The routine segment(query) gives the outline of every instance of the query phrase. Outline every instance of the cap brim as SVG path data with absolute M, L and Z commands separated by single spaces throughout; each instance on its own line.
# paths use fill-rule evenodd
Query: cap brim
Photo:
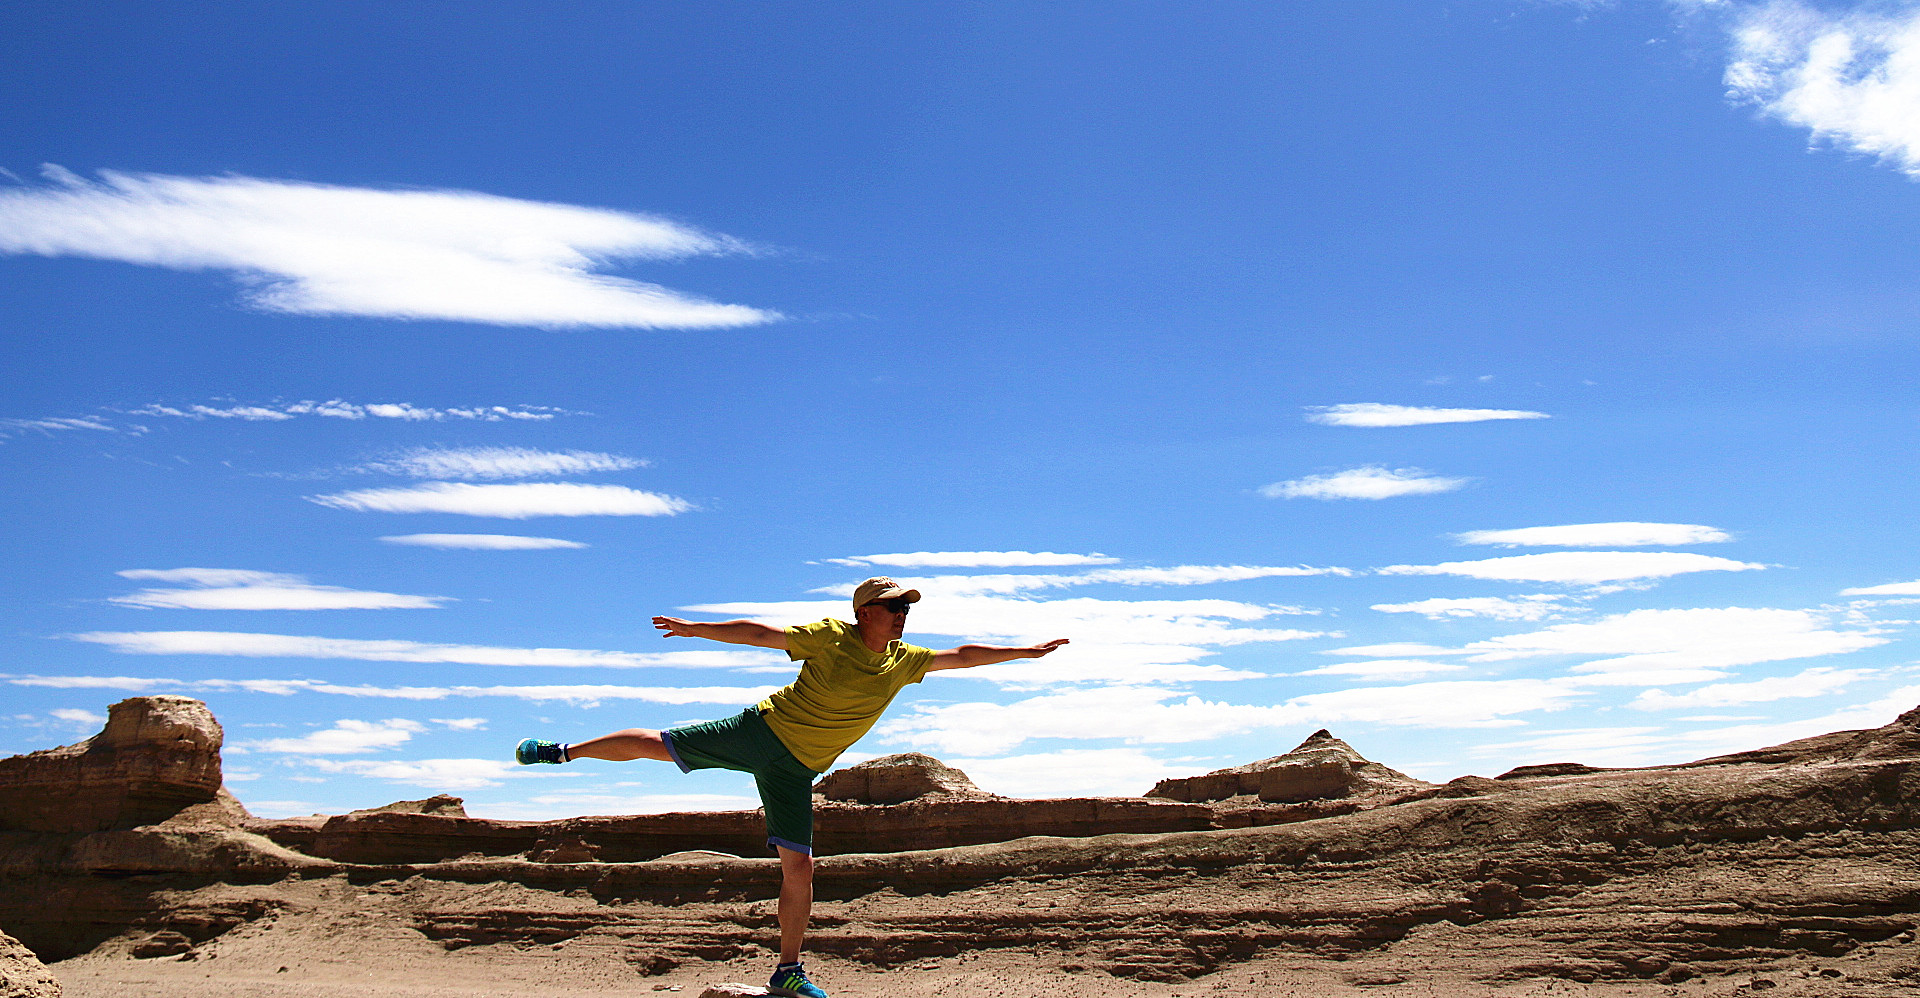
M 900 588 L 895 588 L 870 596 L 862 606 L 885 600 L 904 598 L 910 603 L 915 603 L 921 600 L 921 593 L 915 590 Z

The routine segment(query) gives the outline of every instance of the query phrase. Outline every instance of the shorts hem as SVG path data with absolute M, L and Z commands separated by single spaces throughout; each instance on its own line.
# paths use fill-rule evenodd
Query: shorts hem
M 674 744 L 670 731 L 661 731 L 661 737 L 671 759 L 683 773 L 691 773 L 693 769 L 681 756 Z
M 771 846 L 784 847 L 790 850 L 811 856 L 813 851 L 810 845 L 795 842 L 775 836 L 768 836 L 767 843 Z

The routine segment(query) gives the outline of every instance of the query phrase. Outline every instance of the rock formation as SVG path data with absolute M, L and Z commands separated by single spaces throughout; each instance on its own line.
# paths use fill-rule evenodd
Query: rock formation
M 936 758 L 918 753 L 904 753 L 881 757 L 831 772 L 816 785 L 815 793 L 828 799 L 864 804 L 891 805 L 933 796 L 980 799 L 999 797 L 979 789 L 964 772 L 946 765 Z
M 87 832 L 132 828 L 165 820 L 191 806 L 215 802 L 222 787 L 220 748 L 224 737 L 220 726 L 202 701 L 176 696 L 133 697 L 110 706 L 108 722 L 99 734 L 76 744 L 0 760 L 0 830 L 51 832 Z
M 1246 795 L 1277 804 L 1346 798 L 1366 794 L 1404 794 L 1430 785 L 1367 759 L 1323 728 L 1283 755 L 1194 777 L 1162 780 L 1145 796 L 1189 802 L 1223 801 Z
M 62 991 L 59 981 L 29 949 L 11 937 L 0 931 L 0 998 L 60 998 Z
M 443 793 L 421 800 L 395 802 L 375 808 L 354 810 L 348 814 L 357 815 L 383 813 L 406 814 L 425 814 L 467 818 L 462 798 Z
M 1170 789 L 1208 802 L 1150 798 L 1026 801 L 930 792 L 891 806 L 822 798 L 812 953 L 877 967 L 922 966 L 943 959 L 1014 959 L 1062 975 L 1087 972 L 1174 983 L 1207 974 L 1241 974 L 1248 982 L 1270 970 L 1333 984 L 1317 993 L 1453 975 L 1464 994 L 1475 984 L 1528 978 L 1637 982 L 1654 989 L 1690 979 L 1833 982 L 1837 991 L 1781 985 L 1773 994 L 1828 996 L 1899 993 L 1920 976 L 1920 709 L 1878 730 L 1842 732 L 1679 766 L 1600 770 L 1572 763 L 1511 769 L 1502 778 L 1465 777 L 1438 788 L 1400 776 L 1324 732 L 1265 762 L 1178 782 Z M 195 961 L 195 971 L 244 965 L 245 953 L 355 939 L 354 960 L 428 940 L 447 951 L 490 946 L 488 959 L 565 949 L 569 959 L 660 977 L 677 969 L 750 958 L 757 966 L 773 931 L 779 864 L 765 855 L 757 813 L 589 817 L 556 822 L 501 822 L 465 817 L 447 803 L 277 822 L 248 819 L 203 791 L 202 799 L 153 824 L 122 827 L 133 819 L 117 810 L 108 830 L 0 830 L 0 923 L 43 958 Z M 0 774 L 19 774 L 24 761 L 90 753 L 96 741 L 113 760 L 151 758 L 156 749 L 107 735 L 0 764 Z M 44 793 L 69 797 L 76 783 L 0 782 L 17 812 L 42 815 L 55 811 Z M 111 799 L 147 785 L 146 769 L 86 770 Z M 116 705 L 115 719 L 192 713 L 174 700 Z M 177 726 L 132 723 L 171 746 Z M 128 786 L 118 793 L 99 773 L 125 772 Z M 1346 796 L 1287 803 L 1285 798 L 1344 790 Z

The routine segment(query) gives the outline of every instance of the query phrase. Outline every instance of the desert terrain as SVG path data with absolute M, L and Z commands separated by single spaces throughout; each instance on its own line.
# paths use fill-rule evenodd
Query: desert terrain
M 1882 728 L 1833 734 L 1677 766 L 1618 771 L 1558 762 L 1431 786 L 1368 759 L 1325 731 L 1275 758 L 1158 786 L 1143 797 L 1016 801 L 986 793 L 928 756 L 891 756 L 829 774 L 817 788 L 820 860 L 809 969 L 833 995 L 1486 996 L 1920 996 L 1919 708 Z M 251 817 L 220 783 L 221 728 L 203 703 L 182 697 L 136 697 L 114 705 L 104 731 L 82 743 L 0 760 L 0 916 L 3 998 L 440 996 L 698 994 L 725 982 L 762 982 L 769 964 L 778 861 L 764 855 L 757 812 L 505 822 L 471 818 L 446 795 L 339 815 L 274 821 Z

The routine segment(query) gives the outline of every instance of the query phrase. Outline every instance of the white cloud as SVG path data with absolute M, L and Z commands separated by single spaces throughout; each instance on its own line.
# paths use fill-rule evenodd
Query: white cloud
M 1555 552 L 1426 565 L 1396 565 L 1378 569 L 1380 575 L 1451 575 L 1490 580 L 1587 584 L 1663 578 L 1692 572 L 1761 570 L 1767 566 L 1684 552 Z
M 569 410 L 543 406 L 485 406 L 446 408 L 421 407 L 407 402 L 357 404 L 335 399 L 326 401 L 208 406 L 203 404 L 176 406 L 157 403 L 126 411 L 125 415 L 158 418 L 181 418 L 193 420 L 234 419 L 245 421 L 282 421 L 302 416 L 313 416 L 354 421 L 368 419 L 393 419 L 409 422 L 458 420 L 467 421 L 546 421 L 561 415 L 580 415 Z
M 1418 468 L 1388 469 L 1381 466 L 1364 466 L 1333 473 L 1274 483 L 1260 488 L 1260 494 L 1269 498 L 1309 498 L 1325 500 L 1348 499 L 1376 500 L 1399 496 L 1442 493 L 1457 490 L 1468 483 L 1470 479 L 1442 477 Z
M 1920 582 L 1903 582 L 1867 587 L 1851 588 L 1842 590 L 1841 595 L 1896 596 L 1920 596 Z
M 514 550 L 583 549 L 590 546 L 584 543 L 561 539 L 516 535 L 424 533 L 420 534 L 381 536 L 379 540 L 391 544 L 457 550 Z
M 413 734 L 425 731 L 425 726 L 415 721 L 400 719 L 373 721 L 344 719 L 335 722 L 333 727 L 319 730 L 303 737 L 251 740 L 234 743 L 232 749 L 306 755 L 356 754 L 397 747 L 409 741 Z
M 1813 139 L 1890 162 L 1911 175 L 1920 176 L 1920 13 L 1910 6 L 1870 8 L 1831 12 L 1788 0 L 1744 8 L 1733 34 L 1733 58 L 1724 77 L 1731 96 L 1753 103 L 1783 122 L 1809 129 Z
M 594 684 L 519 686 L 381 687 L 367 685 L 349 686 L 302 679 L 185 680 L 165 678 L 78 676 L 10 676 L 5 681 L 16 686 L 62 689 L 109 689 L 139 692 L 170 690 L 193 692 L 249 692 L 287 697 L 299 693 L 315 693 L 363 698 L 429 701 L 458 697 L 519 699 L 536 702 L 562 702 L 585 706 L 605 701 L 639 701 L 675 705 L 698 704 L 742 705 L 756 702 L 775 691 L 778 687 L 646 687 Z
M 398 594 L 310 584 L 303 576 L 243 570 L 185 568 L 164 570 L 136 569 L 116 573 L 128 579 L 186 583 L 190 588 L 150 588 L 131 594 L 109 598 L 115 604 L 153 608 L 236 610 L 297 610 L 434 608 L 451 598 Z
M 365 512 L 411 513 L 441 513 L 519 519 L 543 516 L 669 516 L 695 509 L 691 503 L 673 496 L 637 490 L 622 486 L 567 483 L 533 483 L 478 485 L 444 482 L 432 482 L 408 488 L 372 489 L 309 497 L 310 501 L 334 508 Z
M 1888 639 L 1870 630 L 1835 630 L 1822 615 L 1810 611 L 1732 607 L 1670 610 L 1643 609 L 1610 616 L 1596 622 L 1559 624 L 1537 631 L 1482 640 L 1464 646 L 1476 661 L 1498 661 L 1556 655 L 1609 655 L 1573 667 L 1576 673 L 1631 673 L 1649 670 L 1715 670 L 1757 663 L 1846 653 L 1884 644 Z M 1699 680 L 1671 679 L 1674 683 Z
M 536 795 L 525 801 L 467 804 L 468 815 L 498 820 L 527 820 L 544 821 L 584 815 L 630 815 L 709 811 L 735 811 L 752 810 L 762 806 L 758 797 L 715 794 L 612 794 L 588 791 Z
M 1354 676 L 1368 679 L 1405 677 L 1437 673 L 1467 671 L 1469 667 L 1461 665 L 1408 659 L 1376 659 L 1335 664 L 1297 673 L 1293 675 L 1319 675 Z
M 642 653 L 579 649 L 484 646 L 392 640 L 347 639 L 261 633 L 214 631 L 148 631 L 140 632 L 94 632 L 69 635 L 74 640 L 104 645 L 122 653 L 162 655 L 186 654 L 249 657 L 283 657 L 421 663 L 540 667 L 663 668 L 739 668 L 786 661 L 784 654 L 766 650 L 707 649 L 656 653 Z
M 1670 546 L 1725 542 L 1733 540 L 1731 535 L 1712 527 L 1690 524 L 1634 522 L 1608 522 L 1496 530 L 1472 531 L 1456 535 L 1456 539 L 1462 544 L 1488 544 L 1508 547 L 1528 546 L 1599 547 Z
M 1209 565 L 1188 565 L 1157 568 L 1100 569 L 1074 574 L 1024 574 L 952 575 L 928 577 L 901 577 L 895 580 L 929 598 L 991 594 L 1010 594 L 1045 589 L 1097 584 L 1113 584 L 1135 586 L 1194 585 L 1277 577 L 1348 576 L 1355 574 L 1350 569 L 1336 567 Z M 852 596 L 855 583 L 842 583 L 813 591 Z
M 1100 749 L 1074 749 L 996 758 L 960 758 L 943 760 L 966 773 L 982 790 L 1017 798 L 1117 796 L 1134 797 L 1144 794 L 1162 779 L 1195 775 L 1209 768 L 1169 763 L 1133 747 Z
M 228 271 L 248 286 L 247 301 L 264 310 L 297 314 L 445 320 L 551 327 L 715 328 L 759 324 L 778 318 L 777 313 L 703 300 L 655 285 L 594 272 L 599 267 L 622 260 L 659 260 L 743 252 L 743 243 L 657 218 L 625 212 L 446 190 L 382 190 L 236 177 L 201 178 L 102 171 L 97 183 L 48 165 L 52 186 L 0 189 L 0 252 L 105 259 L 175 269 Z
M 1689 732 L 1680 736 L 1696 756 L 1741 751 L 1837 731 L 1871 729 L 1890 723 L 1900 714 L 1920 703 L 1920 684 L 1896 689 L 1873 701 L 1843 708 L 1822 716 L 1778 722 L 1739 725 Z
M 1813 667 L 1792 676 L 1771 677 L 1748 682 L 1715 684 L 1677 695 L 1657 689 L 1646 690 L 1628 705 L 1645 710 L 1696 709 L 1729 707 L 1794 698 L 1818 697 L 1837 692 L 1856 682 L 1877 677 L 1881 674 L 1878 670 Z
M 1097 554 L 1072 554 L 1018 551 L 928 552 L 917 552 L 865 555 L 839 559 L 825 559 L 828 563 L 854 567 L 879 566 L 898 568 L 950 567 L 959 568 L 1002 567 L 1051 567 L 1106 564 L 1116 563 L 1119 559 Z
M 484 730 L 488 722 L 487 718 L 468 717 L 470 718 L 452 718 L 448 719 L 432 718 L 433 723 L 442 725 L 451 730 L 464 731 Z
M 1351 403 L 1329 406 L 1309 407 L 1309 421 L 1325 425 L 1357 427 L 1390 427 L 1503 420 L 1524 420 L 1549 418 L 1546 413 L 1518 410 L 1420 407 L 1377 403 Z
M 578 450 L 555 452 L 516 447 L 483 447 L 449 448 L 417 447 L 396 454 L 389 458 L 361 465 L 355 470 L 421 478 L 483 480 L 627 470 L 648 466 L 646 461 L 614 454 Z
M 1321 651 L 1320 654 L 1329 655 L 1363 656 L 1388 658 L 1395 657 L 1421 657 L 1435 655 L 1462 654 L 1460 649 L 1448 648 L 1421 643 L 1409 642 L 1392 642 L 1372 645 L 1346 647 Z
M 1519 724 L 1512 714 L 1558 710 L 1583 693 L 1570 685 L 1540 680 L 1514 680 L 1417 683 L 1403 686 L 1361 687 L 1296 697 L 1276 706 L 1211 702 L 1192 695 L 1175 702 L 1178 692 L 1140 687 L 1106 687 L 1053 693 L 1005 705 L 985 702 L 914 706 L 910 711 L 882 721 L 875 730 L 880 739 L 929 746 L 944 756 L 992 756 L 1010 751 L 1029 740 L 1051 738 L 1091 740 L 1118 738 L 1130 744 L 1164 744 L 1200 741 L 1258 730 L 1322 727 L 1345 721 L 1443 728 L 1493 727 Z
M 1648 726 L 1619 726 L 1614 727 L 1571 729 L 1546 732 L 1524 739 L 1482 744 L 1470 750 L 1475 757 L 1498 759 L 1502 766 L 1525 765 L 1555 762 L 1578 762 L 1594 766 L 1632 767 L 1676 762 L 1677 737 L 1661 728 Z
M 401 784 L 440 790 L 472 789 L 499 786 L 502 779 L 531 774 L 516 770 L 516 765 L 498 760 L 466 758 L 444 758 L 403 761 L 346 760 L 312 759 L 308 764 L 325 772 L 364 776 Z
M 1390 613 L 1417 613 L 1433 619 L 1481 617 L 1502 620 L 1538 620 L 1553 616 L 1565 608 L 1557 602 L 1566 597 L 1554 595 L 1536 594 L 1504 598 L 1493 597 L 1437 598 L 1398 604 L 1373 604 L 1370 609 Z
M 0 439 L 32 432 L 48 435 L 57 432 L 77 430 L 87 430 L 115 432 L 117 427 L 95 418 L 49 417 L 45 418 L 12 418 L 0 419 Z
M 107 720 L 106 716 L 82 709 L 64 708 L 56 708 L 49 713 L 57 719 L 71 723 L 87 725 L 104 725 Z

